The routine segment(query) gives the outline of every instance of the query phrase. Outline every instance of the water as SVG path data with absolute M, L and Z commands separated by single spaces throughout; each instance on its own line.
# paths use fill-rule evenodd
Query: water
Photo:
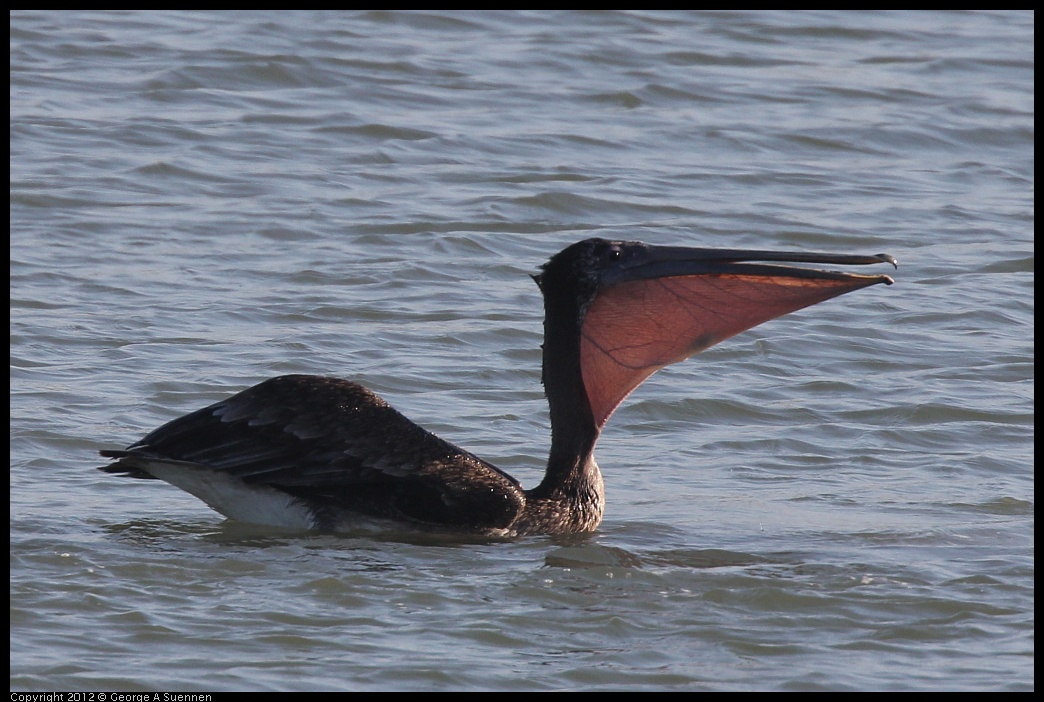
M 1029 12 L 815 13 L 544 12 L 128 13 L 16 11 L 11 16 L 11 681 L 12 690 L 554 690 L 1033 689 L 1033 14 Z M 654 376 L 614 415 L 598 448 L 610 502 L 603 526 L 591 537 L 447 544 L 277 533 L 229 523 L 174 487 L 123 480 L 95 471 L 97 449 L 125 445 L 161 423 L 274 375 L 297 371 L 348 377 L 371 387 L 416 421 L 535 485 L 547 452 L 547 419 L 539 381 L 540 299 L 528 274 L 565 244 L 593 235 L 687 245 L 894 253 L 900 260 L 896 286 L 867 289 L 760 327 Z

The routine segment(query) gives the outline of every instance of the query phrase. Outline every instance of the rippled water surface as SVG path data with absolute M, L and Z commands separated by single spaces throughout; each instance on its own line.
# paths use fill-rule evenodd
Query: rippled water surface
M 626 12 L 53 13 L 11 13 L 11 688 L 19 690 L 558 690 L 1033 689 L 1033 449 L 1034 14 L 1027 12 Z M 540 382 L 541 301 L 529 274 L 563 246 L 590 235 L 702 246 L 893 253 L 901 261 L 894 287 L 877 286 L 761 326 L 653 377 L 614 415 L 598 447 L 610 504 L 604 523 L 593 536 L 494 543 L 452 543 L 279 533 L 230 523 L 178 489 L 98 473 L 96 451 L 128 444 L 159 424 L 277 374 L 333 374 L 367 384 L 416 421 L 535 485 L 547 454 L 548 426 Z

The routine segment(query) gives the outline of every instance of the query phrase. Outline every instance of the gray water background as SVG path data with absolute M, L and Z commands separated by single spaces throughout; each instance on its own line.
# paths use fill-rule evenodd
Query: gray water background
M 1034 669 L 1033 364 L 1034 15 L 1030 12 L 12 12 L 11 17 L 11 689 L 22 690 L 1032 690 Z M 415 421 L 535 485 L 546 457 L 549 430 L 539 377 L 542 305 L 529 275 L 556 250 L 590 235 L 674 244 L 895 254 L 897 285 L 864 290 L 761 326 L 653 377 L 614 414 L 597 449 L 610 500 L 604 524 L 590 537 L 451 545 L 273 532 L 232 524 L 177 489 L 98 473 L 97 449 L 126 445 L 161 423 L 280 373 L 330 374 L 367 384 Z

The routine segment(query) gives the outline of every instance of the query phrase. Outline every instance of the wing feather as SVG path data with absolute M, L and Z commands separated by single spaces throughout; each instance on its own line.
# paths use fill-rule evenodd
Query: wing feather
M 346 512 L 481 531 L 507 528 L 523 510 L 526 498 L 518 482 L 489 463 L 419 427 L 366 388 L 348 381 L 316 376 L 292 375 L 271 379 L 234 396 L 166 424 L 123 451 L 102 451 L 102 455 L 120 460 L 100 470 L 147 478 L 149 461 L 183 462 L 219 471 L 251 485 L 273 488 L 309 503 L 321 523 L 333 524 Z

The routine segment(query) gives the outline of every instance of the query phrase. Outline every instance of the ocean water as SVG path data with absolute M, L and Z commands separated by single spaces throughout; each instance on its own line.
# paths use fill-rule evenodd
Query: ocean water
M 448 12 L 11 12 L 11 581 L 11 689 L 24 691 L 459 690 L 1032 690 L 1034 674 L 1033 364 L 1034 18 L 1033 12 Z M 760 326 L 652 377 L 612 417 L 597 449 L 610 504 L 596 534 L 495 543 L 451 543 L 287 533 L 231 523 L 176 488 L 101 474 L 97 450 L 128 445 L 159 424 L 283 372 L 336 375 L 368 385 L 417 422 L 535 486 L 547 456 L 548 423 L 540 380 L 541 300 L 529 274 L 564 245 L 593 235 L 670 244 L 896 255 L 895 286 L 866 289 Z

